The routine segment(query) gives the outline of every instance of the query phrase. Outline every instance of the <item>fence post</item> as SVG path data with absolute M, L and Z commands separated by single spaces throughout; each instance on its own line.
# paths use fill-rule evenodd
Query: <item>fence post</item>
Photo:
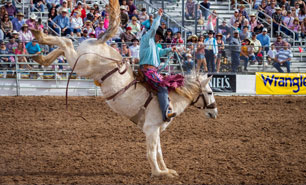
M 195 33 L 197 36 L 197 28 L 198 24 L 196 23 L 198 23 L 197 18 L 198 8 L 198 4 L 199 3 L 195 4 Z
M 19 76 L 20 78 L 19 69 L 19 65 L 18 58 L 19 57 L 15 56 L 15 65 L 16 63 L 15 67 L 15 71 L 16 75 L 15 80 L 16 78 L 16 93 L 18 97 L 20 94 L 20 87 Z
M 162 0 L 162 7 L 163 11 L 165 7 L 164 4 L 164 0 Z
M 182 26 L 184 27 L 185 26 L 184 17 L 185 16 L 184 13 L 185 5 L 184 0 L 182 0 Z

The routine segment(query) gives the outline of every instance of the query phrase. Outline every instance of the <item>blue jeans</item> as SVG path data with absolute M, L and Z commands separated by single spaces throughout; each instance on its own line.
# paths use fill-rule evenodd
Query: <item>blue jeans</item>
M 232 51 L 231 54 L 231 64 L 232 72 L 236 73 L 237 71 L 237 69 L 240 63 L 240 52 L 238 51 Z
M 244 56 L 240 56 L 240 59 L 244 61 L 244 69 L 247 69 L 248 62 L 249 58 Z
M 281 66 L 285 66 L 287 69 L 287 73 L 290 73 L 290 62 L 286 61 L 285 63 L 281 64 L 277 62 L 273 63 L 273 66 L 279 71 L 277 72 L 283 73 L 285 72 L 281 69 Z
M 64 36 L 68 35 L 66 34 L 71 34 L 71 29 L 69 28 L 68 27 L 65 31 L 65 32 L 60 33 Z M 59 35 L 60 30 L 61 29 L 57 27 L 53 29 L 55 30 L 54 31 L 58 33 Z
M 208 13 L 210 12 L 204 9 L 202 12 L 202 14 L 205 19 L 206 21 L 208 17 L 210 13 Z
M 205 50 L 205 56 L 207 64 L 208 70 L 209 72 L 213 72 L 217 71 L 215 69 L 215 56 L 213 52 L 213 50 Z
M 39 7 L 36 3 L 35 6 L 35 8 L 41 11 L 42 12 L 44 12 L 44 8 L 45 8 L 43 4 L 40 4 Z M 34 7 L 31 7 L 31 11 L 33 12 L 34 11 Z

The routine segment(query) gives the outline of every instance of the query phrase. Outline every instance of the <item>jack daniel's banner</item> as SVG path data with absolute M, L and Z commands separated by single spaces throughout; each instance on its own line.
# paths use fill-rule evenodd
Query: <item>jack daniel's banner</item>
M 210 87 L 212 88 L 213 92 L 222 92 L 229 93 L 236 92 L 236 75 L 234 74 L 208 74 L 208 76 L 214 75 L 210 83 Z

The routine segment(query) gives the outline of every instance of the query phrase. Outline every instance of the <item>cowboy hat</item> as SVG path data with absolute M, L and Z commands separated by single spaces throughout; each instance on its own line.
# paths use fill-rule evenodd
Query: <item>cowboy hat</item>
M 35 20 L 36 20 L 37 16 L 36 17 L 35 13 L 32 12 L 30 16 L 30 19 Z

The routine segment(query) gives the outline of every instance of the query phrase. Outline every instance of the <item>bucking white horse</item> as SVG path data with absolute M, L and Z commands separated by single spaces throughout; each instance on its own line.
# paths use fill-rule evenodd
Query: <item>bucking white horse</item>
M 140 84 L 136 84 L 135 78 L 131 67 L 127 64 L 122 62 L 122 56 L 114 49 L 105 43 L 115 34 L 120 23 L 120 13 L 118 0 L 110 0 L 110 25 L 108 30 L 98 39 L 90 39 L 83 41 L 78 47 L 76 51 L 70 38 L 52 36 L 43 34 L 41 31 L 31 30 L 34 36 L 40 44 L 57 45 L 58 48 L 45 56 L 38 56 L 34 57 L 35 61 L 43 65 L 48 66 L 59 56 L 65 56 L 69 64 L 79 76 L 90 78 L 94 80 L 96 84 L 100 86 L 102 93 L 111 109 L 119 114 L 131 119 L 138 114 L 140 109 L 144 107 L 145 101 L 147 105 L 144 114 L 142 124 L 138 125 L 146 135 L 147 157 L 151 167 L 152 176 L 161 176 L 163 175 L 171 177 L 178 176 L 176 170 L 168 169 L 163 159 L 162 151 L 160 141 L 160 133 L 166 129 L 170 122 L 163 122 L 162 115 L 157 98 L 155 95 L 151 101 L 149 101 L 150 94 L 144 86 Z M 179 116 L 190 104 L 202 109 L 208 117 L 216 118 L 218 113 L 213 93 L 208 84 L 211 78 L 208 78 L 207 75 L 199 75 L 197 76 L 185 78 L 184 84 L 185 85 L 169 93 L 170 105 Z

